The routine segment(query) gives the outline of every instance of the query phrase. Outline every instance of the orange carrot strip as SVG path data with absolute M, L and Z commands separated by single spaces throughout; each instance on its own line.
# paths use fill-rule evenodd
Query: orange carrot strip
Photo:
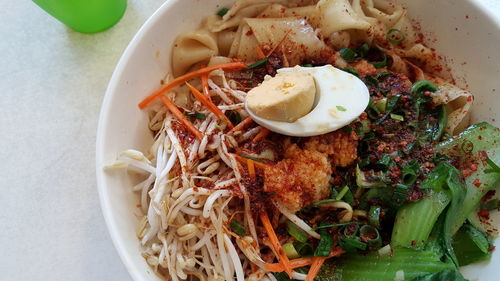
M 201 140 L 203 137 L 202 133 L 189 121 L 186 117 L 177 107 L 170 99 L 164 96 L 160 96 L 163 102 L 171 113 L 185 126 L 186 126 L 189 131 L 199 140 Z
M 274 249 L 278 256 L 280 263 L 282 263 L 285 269 L 285 270 L 291 279 L 292 277 L 292 269 L 290 265 L 290 262 L 283 249 L 272 226 L 268 216 L 265 212 L 261 212 L 260 217 L 262 223 L 267 233 L 271 243 Z
M 260 47 L 260 46 L 257 45 L 256 47 L 257 55 L 259 60 L 264 58 L 266 57 L 264 53 Z
M 203 92 L 207 97 L 210 102 L 211 100 L 211 98 L 209 92 L 208 78 L 208 74 L 203 74 L 201 77 L 202 86 L 203 90 Z
M 247 117 L 233 128 L 229 133 L 233 133 L 237 131 L 240 131 L 253 122 L 253 119 L 251 117 Z
M 282 44 L 288 35 L 292 30 L 290 28 L 290 30 L 286 32 L 282 39 L 276 44 L 266 56 L 267 57 L 269 57 L 276 49 L 276 48 Z
M 314 260 L 312 264 L 306 277 L 305 281 L 313 281 L 314 279 L 317 275 L 320 269 L 324 262 L 328 257 L 314 257 Z
M 153 102 L 157 98 L 167 91 L 187 81 L 197 77 L 206 73 L 209 73 L 215 70 L 220 69 L 239 69 L 247 67 L 247 65 L 241 62 L 233 62 L 229 63 L 221 64 L 203 68 L 183 75 L 164 85 L 143 100 L 138 105 L 140 109 L 143 109 Z
M 299 258 L 290 260 L 290 264 L 292 268 L 293 269 L 302 267 L 307 266 L 312 264 L 314 260 L 314 257 L 306 257 L 304 258 Z M 274 272 L 280 272 L 284 271 L 284 266 L 280 263 L 273 263 L 271 264 L 265 264 L 264 267 L 267 271 Z M 343 249 L 339 248 L 334 248 L 328 257 L 329 258 L 338 256 L 344 253 L 345 252 Z
M 267 167 L 269 167 L 269 165 L 260 162 L 254 161 L 253 162 L 254 166 L 258 168 L 265 169 Z M 238 161 L 243 164 L 246 164 L 246 159 L 248 159 L 249 158 L 245 158 L 239 155 L 234 155 L 237 161 Z
M 255 172 L 254 161 L 251 159 L 247 158 L 246 162 L 247 162 L 248 171 L 251 178 L 254 179 L 255 177 Z
M 269 129 L 263 127 L 261 131 L 256 135 L 252 141 L 252 142 L 256 142 L 266 137 L 269 133 L 270 132 Z
M 229 128 L 233 128 L 233 126 L 231 122 L 219 108 L 213 103 L 204 95 L 197 90 L 197 89 L 187 82 L 186 81 L 186 85 L 190 88 L 191 92 L 195 97 L 198 100 L 203 104 L 212 112 L 218 117 L 226 122 L 226 123 Z

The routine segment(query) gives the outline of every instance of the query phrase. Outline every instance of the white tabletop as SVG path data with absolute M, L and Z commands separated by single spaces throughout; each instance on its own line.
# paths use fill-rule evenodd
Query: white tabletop
M 108 81 L 119 58 L 129 41 L 146 19 L 161 5 L 164 0 L 129 0 L 126 13 L 121 21 L 108 31 L 92 35 L 76 33 L 49 16 L 30 1 L 16 1 L 0 0 L 0 191 L 0 279 L 16 281 L 47 280 L 56 281 L 79 280 L 131 280 L 120 260 L 109 237 L 100 209 L 95 180 L 95 136 L 100 106 Z M 488 6 L 500 16 L 500 4 L 498 0 L 474 0 Z

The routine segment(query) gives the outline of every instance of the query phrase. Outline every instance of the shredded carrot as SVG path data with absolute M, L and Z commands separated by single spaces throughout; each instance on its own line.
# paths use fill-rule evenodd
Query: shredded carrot
M 233 133 L 237 131 L 240 131 L 253 122 L 253 119 L 251 117 L 247 117 L 233 128 L 229 133 Z
M 269 57 L 276 49 L 278 47 L 282 44 L 288 35 L 292 30 L 291 29 L 287 31 L 283 37 L 270 51 L 266 56 L 267 57 Z
M 260 46 L 257 45 L 256 48 L 258 59 L 262 59 L 266 57 L 264 53 L 260 47 Z
M 314 260 L 312 264 L 306 277 L 305 281 L 313 281 L 314 279 L 317 275 L 320 269 L 324 262 L 328 257 L 313 257 Z
M 212 112 L 218 117 L 226 122 L 226 123 L 229 128 L 233 128 L 233 126 L 231 122 L 223 112 L 213 103 L 204 95 L 197 90 L 197 89 L 187 82 L 186 81 L 186 85 L 190 88 L 191 92 L 195 97 L 198 100 L 203 104 Z
M 280 263 L 282 263 L 285 269 L 285 270 L 291 279 L 292 277 L 292 269 L 290 265 L 290 261 L 286 255 L 282 247 L 272 226 L 268 216 L 265 212 L 261 212 L 260 217 L 262 223 L 268 235 L 270 241 L 274 249 L 274 250 L 278 256 Z
M 255 177 L 255 170 L 254 161 L 251 159 L 247 158 L 246 160 L 249 174 L 252 179 L 256 178 Z
M 175 87 L 180 85 L 185 82 L 204 74 L 207 74 L 215 70 L 220 69 L 239 69 L 247 67 L 247 65 L 241 62 L 231 62 L 229 63 L 221 64 L 207 67 L 185 74 L 164 85 L 143 100 L 138 105 L 140 109 L 144 109 L 146 107 L 168 90 L 170 90 Z
M 177 107 L 170 99 L 164 96 L 160 96 L 163 102 L 171 113 L 185 126 L 186 126 L 189 131 L 199 140 L 201 140 L 203 137 L 202 133 L 189 121 L 186 117 Z
M 267 167 L 269 167 L 269 165 L 256 161 L 253 161 L 254 166 L 258 168 L 265 169 Z M 235 155 L 237 154 L 233 155 L 235 156 L 236 160 L 243 164 L 247 164 L 246 159 L 248 159 L 249 158 L 245 158 L 239 155 Z
M 203 90 L 203 92 L 208 99 L 210 102 L 211 100 L 211 98 L 209 92 L 208 78 L 208 74 L 203 74 L 201 77 L 202 86 Z
M 270 132 L 269 129 L 263 127 L 261 131 L 256 135 L 252 141 L 252 142 L 256 142 L 265 138 L 269 133 Z
M 302 267 L 307 266 L 312 264 L 314 260 L 314 257 L 306 257 L 302 258 L 299 258 L 290 260 L 290 265 L 293 269 Z M 266 264 L 264 265 L 264 269 L 271 272 L 280 272 L 284 271 L 284 266 L 280 263 L 273 263 L 271 264 Z M 339 256 L 345 252 L 344 250 L 338 247 L 338 248 L 333 249 L 329 256 L 326 258 L 329 258 Z

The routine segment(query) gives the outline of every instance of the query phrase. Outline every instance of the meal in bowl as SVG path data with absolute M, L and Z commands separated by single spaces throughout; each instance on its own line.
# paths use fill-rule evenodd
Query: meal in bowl
M 460 280 L 459 266 L 488 258 L 492 249 L 490 239 L 496 231 L 484 224 L 488 210 L 498 208 L 490 193 L 499 179 L 498 129 L 486 123 L 468 126 L 468 117 L 473 100 L 472 94 L 455 86 L 449 73 L 436 54 L 422 43 L 422 38 L 405 15 L 405 11 L 392 1 L 238 1 L 233 6 L 205 19 L 201 29 L 179 35 L 172 49 L 172 75 L 168 74 L 162 86 L 138 104 L 150 118 L 149 127 L 155 138 L 150 151 L 125 150 L 110 168 L 126 167 L 144 178 L 133 189 L 141 194 L 140 206 L 144 215 L 139 225 L 138 236 L 143 247 L 143 256 L 156 272 L 167 279 L 236 280 Z

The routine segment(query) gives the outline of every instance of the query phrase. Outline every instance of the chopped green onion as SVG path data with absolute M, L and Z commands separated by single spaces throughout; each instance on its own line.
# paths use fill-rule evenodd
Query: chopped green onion
M 289 259 L 293 259 L 298 258 L 300 257 L 299 253 L 298 253 L 293 244 L 294 243 L 287 242 L 289 243 L 285 243 L 282 247 L 284 252 Z
M 339 50 L 340 57 L 341 56 L 345 61 L 349 62 L 353 62 L 356 59 L 357 55 L 355 51 L 349 48 L 343 48 Z
M 387 56 L 384 52 L 383 56 L 383 60 L 381 61 L 375 62 L 371 62 L 374 67 L 377 68 L 381 68 L 387 66 Z
M 222 17 L 230 10 L 227 8 L 221 8 L 216 14 L 221 17 Z
M 391 166 L 391 162 L 394 162 L 390 156 L 390 155 L 384 153 L 382 156 L 382 158 L 378 160 L 376 164 L 382 168 L 383 170 L 387 170 Z
M 375 250 L 380 248 L 382 244 L 382 241 L 379 233 L 377 229 L 374 227 L 370 225 L 365 225 L 360 228 L 360 237 L 362 241 L 366 241 L 366 242 L 370 248 L 370 249 Z
M 357 183 L 358 187 L 366 188 L 370 188 L 383 187 L 387 185 L 384 182 L 380 181 L 368 181 L 368 180 L 364 174 L 364 172 L 360 170 L 358 165 L 356 168 L 356 185 Z
M 262 59 L 258 61 L 257 61 L 254 63 L 245 68 L 245 70 L 250 70 L 256 68 L 257 68 L 264 65 L 266 62 L 267 64 L 268 58 L 266 57 Z
M 326 224 L 318 226 L 312 229 L 316 230 L 326 228 L 336 227 L 340 226 L 344 226 L 354 224 L 361 224 L 357 222 L 347 222 L 345 223 L 330 224 Z
M 413 159 L 403 168 L 402 173 L 402 182 L 406 185 L 410 185 L 414 184 L 418 177 L 419 171 L 420 171 L 420 167 L 418 163 L 415 159 Z
M 316 249 L 314 253 L 314 256 L 321 257 L 328 257 L 333 246 L 333 237 L 331 236 L 326 228 L 322 228 L 320 231 L 320 240 Z M 325 223 L 321 221 L 320 226 L 325 225 Z
M 187 111 L 183 113 L 185 114 L 185 115 L 190 117 L 192 118 L 201 119 L 199 120 L 204 120 L 206 119 L 206 115 L 205 115 L 201 113 L 196 111 L 192 112 L 189 112 Z
M 247 155 L 243 154 L 240 154 L 240 156 L 246 158 L 259 162 L 264 163 L 262 160 L 263 159 L 261 159 Z
M 347 109 L 345 107 L 341 106 L 336 106 L 336 109 L 340 111 L 347 111 Z
M 231 228 L 232 231 L 237 234 L 241 237 L 245 235 L 247 231 L 244 225 L 239 222 L 238 221 L 233 219 L 230 224 Z
M 485 173 L 500 173 L 500 167 L 493 162 L 489 157 L 486 157 L 485 161 L 491 168 L 492 169 L 487 169 L 486 168 Z
M 304 64 L 303 67 L 313 67 L 313 65 L 311 64 Z
M 345 126 L 341 128 L 341 129 L 347 133 L 349 134 L 352 133 L 352 127 L 351 127 L 348 125 Z
M 228 110 L 230 111 L 226 111 L 225 114 L 231 122 L 234 126 L 235 125 L 239 124 L 242 120 L 241 116 L 238 111 L 234 110 Z
M 443 103 L 443 105 L 440 105 L 440 110 L 438 118 L 438 127 L 433 137 L 433 140 L 438 141 L 442 136 L 446 127 L 447 123 L 448 116 L 447 115 L 446 107 Z
M 314 250 L 311 244 L 304 242 L 300 242 L 294 245 L 296 250 L 299 254 L 299 255 L 306 256 L 306 255 L 309 256 L 313 254 Z
M 390 116 L 392 119 L 400 121 L 404 121 L 404 117 L 401 115 L 391 113 Z
M 360 58 L 363 58 L 368 52 L 370 48 L 368 44 L 366 43 L 365 43 L 359 47 L 357 51 L 358 54 Z
M 411 90 L 411 92 L 416 93 L 420 93 L 426 91 L 435 92 L 439 90 L 438 86 L 435 85 L 435 84 L 428 80 L 420 80 L 412 85 Z
M 343 68 L 339 68 L 342 70 L 349 73 L 354 75 L 358 77 L 360 76 L 358 72 L 357 72 L 355 68 L 351 67 L 345 67 Z
M 403 42 L 405 39 L 405 37 L 402 31 L 393 28 L 388 31 L 386 36 L 389 42 L 396 44 Z
M 336 195 L 335 200 L 341 200 L 344 196 L 349 190 L 349 187 L 348 186 L 344 186 L 337 196 Z
M 321 205 L 324 204 L 325 204 L 337 202 L 340 200 L 332 199 L 324 199 L 326 200 L 322 200 L 312 203 L 312 206 L 316 207 Z
M 369 211 L 368 216 L 369 223 L 375 227 L 379 228 L 380 226 L 380 219 L 381 207 L 379 206 L 371 206 Z
M 379 110 L 378 111 L 382 113 L 386 111 L 387 102 L 387 98 L 385 97 L 379 100 L 375 103 L 375 107 Z
M 287 232 L 294 238 L 298 241 L 303 243 L 307 241 L 308 237 L 308 235 L 305 231 L 301 229 L 292 222 L 291 221 L 287 221 Z

